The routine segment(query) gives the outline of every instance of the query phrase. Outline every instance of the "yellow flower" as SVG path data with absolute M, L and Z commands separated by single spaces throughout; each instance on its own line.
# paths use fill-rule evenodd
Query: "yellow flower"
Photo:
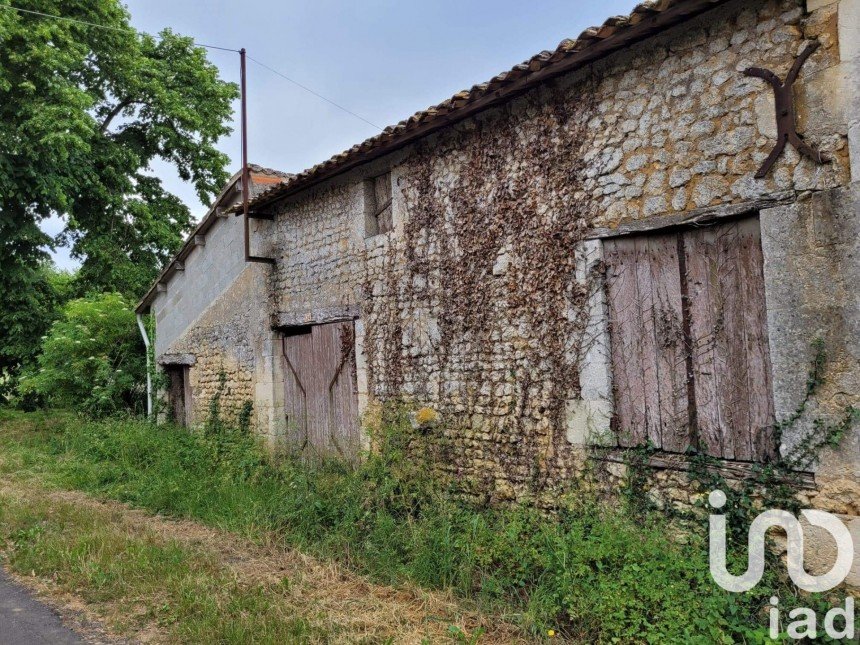
M 417 411 L 415 417 L 416 422 L 420 425 L 424 425 L 436 421 L 438 415 L 436 411 L 431 408 L 427 407 L 423 407 Z
M 555 636 L 556 634 L 555 630 L 551 629 L 549 629 L 547 633 L 550 638 L 556 637 Z

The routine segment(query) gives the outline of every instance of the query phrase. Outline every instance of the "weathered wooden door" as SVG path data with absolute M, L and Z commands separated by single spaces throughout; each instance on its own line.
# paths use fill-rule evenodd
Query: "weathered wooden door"
M 353 321 L 339 322 L 290 328 L 284 333 L 283 344 L 285 382 L 285 409 L 288 441 L 302 452 L 316 456 L 335 455 L 348 459 L 356 458 L 359 448 L 359 429 Z
M 168 410 L 172 422 L 180 426 L 190 426 L 191 400 L 188 367 L 183 365 L 168 365 L 164 367 L 169 380 L 168 395 Z
M 763 460 L 775 454 L 774 417 L 763 273 L 763 259 L 758 218 L 751 218 L 726 224 L 687 231 L 683 236 L 685 259 L 685 276 L 690 296 L 691 366 L 695 397 L 696 423 L 702 449 L 709 454 L 737 460 Z
M 647 443 L 670 451 L 683 452 L 689 447 L 690 428 L 681 287 L 678 259 L 678 241 L 676 234 L 644 235 L 607 240 L 605 247 L 607 264 L 610 268 L 609 293 L 613 377 L 616 394 L 616 412 L 619 443 L 623 446 L 635 446 Z
M 605 245 L 613 372 L 618 440 L 621 446 L 651 445 L 672 452 L 685 452 L 692 447 L 719 458 L 761 461 L 774 455 L 773 414 L 761 244 L 757 217 L 708 227 L 606 240 Z

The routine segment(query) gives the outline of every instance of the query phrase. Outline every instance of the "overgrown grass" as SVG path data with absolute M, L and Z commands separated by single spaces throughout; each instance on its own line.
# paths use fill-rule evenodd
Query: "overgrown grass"
M 725 592 L 712 583 L 708 571 L 706 543 L 694 534 L 679 541 L 660 517 L 631 518 L 583 498 L 573 499 L 557 517 L 547 517 L 530 508 L 494 509 L 474 508 L 453 498 L 435 484 L 420 460 L 409 459 L 410 432 L 394 422 L 378 439 L 381 449 L 355 469 L 336 463 L 307 464 L 286 457 L 276 462 L 267 459 L 250 438 L 233 431 L 207 438 L 134 420 L 89 421 L 68 415 L 0 411 L 0 442 L 8 470 L 37 472 L 43 481 L 124 501 L 151 511 L 195 519 L 252 537 L 270 533 L 309 553 L 334 558 L 386 584 L 409 581 L 431 588 L 450 588 L 489 609 L 513 616 L 536 636 L 545 637 L 550 629 L 579 642 L 765 642 L 759 598 Z
M 89 604 L 99 607 L 110 628 L 118 633 L 128 633 L 155 621 L 179 642 L 236 643 L 259 642 L 318 642 L 331 638 L 326 628 L 290 614 L 288 602 L 280 602 L 287 590 L 276 585 L 242 584 L 222 565 L 204 553 L 148 533 L 134 534 L 108 513 L 34 496 L 22 496 L 0 493 L 0 536 L 7 544 L 8 565 L 16 572 L 50 580 L 59 589 L 76 594 Z

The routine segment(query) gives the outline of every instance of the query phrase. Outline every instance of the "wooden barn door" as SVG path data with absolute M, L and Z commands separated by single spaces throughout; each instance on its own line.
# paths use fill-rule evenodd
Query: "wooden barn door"
M 690 320 L 692 375 L 694 386 L 697 429 L 703 452 L 728 459 L 759 461 L 775 455 L 774 416 L 763 275 L 763 260 L 758 219 L 752 218 L 722 225 L 687 231 L 684 235 L 686 278 L 690 293 L 691 313 Z
M 683 452 L 690 446 L 690 421 L 681 282 L 679 270 L 677 235 L 669 234 L 627 237 L 609 240 L 605 244 L 606 260 L 611 272 L 608 283 L 612 339 L 612 359 L 619 443 L 623 446 L 638 446 L 648 443 L 668 451 Z
M 612 360 L 618 440 L 621 446 L 651 445 L 668 452 L 685 452 L 691 447 L 713 456 L 746 461 L 768 460 L 774 453 L 773 412 L 761 244 L 757 217 L 706 227 L 666 233 L 622 237 L 605 241 Z
M 335 455 L 347 459 L 355 459 L 359 449 L 358 407 L 354 349 L 354 327 L 352 321 L 289 328 L 284 334 L 283 345 L 285 384 L 285 409 L 288 441 L 303 453 L 313 456 Z
M 189 374 L 189 367 L 182 365 L 165 365 L 164 369 L 169 381 L 168 394 L 168 411 L 171 421 L 177 425 L 186 427 L 190 425 L 191 407 L 191 396 Z

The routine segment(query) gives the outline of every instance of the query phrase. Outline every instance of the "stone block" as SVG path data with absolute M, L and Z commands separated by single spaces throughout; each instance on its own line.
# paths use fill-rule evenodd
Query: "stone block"
M 196 364 L 197 360 L 195 354 L 185 353 L 179 354 L 163 354 L 157 358 L 157 363 L 160 365 L 175 365 L 192 366 Z
M 773 379 L 774 400 L 777 419 L 787 419 L 801 405 L 806 389 L 807 373 L 814 357 L 813 340 L 818 337 L 824 339 L 828 358 L 828 379 L 831 385 L 853 393 L 849 398 L 855 401 L 860 393 L 856 388 L 860 369 L 860 309 L 857 285 L 860 281 L 860 256 L 857 252 L 857 240 L 860 235 L 860 183 L 844 188 L 820 192 L 803 202 L 760 211 L 766 297 L 768 308 L 768 329 Z M 801 421 L 783 432 L 783 453 L 790 451 L 811 429 L 811 415 L 806 415 Z M 842 398 L 815 404 L 814 413 L 833 419 L 850 400 Z
M 829 571 L 836 561 L 837 553 L 837 543 L 830 533 L 821 527 L 811 525 L 803 519 L 800 520 L 804 530 L 804 566 L 807 572 L 813 575 L 821 575 Z M 855 555 L 852 567 L 844 583 L 850 587 L 860 588 L 860 544 L 860 516 L 836 515 L 847 526 L 851 535 L 855 549 Z
M 839 0 L 838 13 L 838 28 L 840 61 L 848 61 L 856 59 L 860 56 L 860 0 Z
M 610 422 L 612 415 L 612 405 L 610 401 L 594 400 L 575 400 L 568 403 L 566 408 L 565 419 L 566 437 L 571 444 L 582 445 L 614 445 L 615 441 L 610 429 Z

